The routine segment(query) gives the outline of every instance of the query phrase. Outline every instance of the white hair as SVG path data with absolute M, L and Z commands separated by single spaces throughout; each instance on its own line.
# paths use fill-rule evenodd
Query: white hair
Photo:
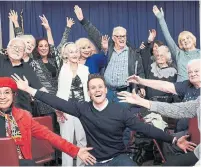
M 8 48 L 9 48 L 11 44 L 15 41 L 21 41 L 24 45 L 25 49 L 26 48 L 26 44 L 25 44 L 24 40 L 21 39 L 17 37 L 12 39 L 11 39 L 8 44 L 7 47 Z
M 36 41 L 33 35 L 22 35 L 15 37 L 18 38 L 25 40 L 30 39 Z
M 127 31 L 124 27 L 118 26 L 113 28 L 113 32 L 112 35 L 117 35 L 117 33 L 119 30 L 123 30 L 125 33 L 126 35 Z
M 164 45 L 163 45 L 159 47 L 158 48 L 158 53 L 161 52 L 163 52 L 165 57 L 166 57 L 167 63 L 170 64 L 172 63 L 172 59 L 171 54 L 168 47 Z
M 190 60 L 187 65 L 187 68 L 189 68 L 189 66 L 195 63 L 197 63 L 201 64 L 201 59 L 192 59 L 194 60 Z

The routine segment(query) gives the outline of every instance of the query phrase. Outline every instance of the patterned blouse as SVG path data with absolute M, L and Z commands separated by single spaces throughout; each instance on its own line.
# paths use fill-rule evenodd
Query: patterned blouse
M 72 80 L 71 88 L 69 96 L 69 100 L 77 102 L 84 101 L 84 97 L 83 86 L 81 80 L 77 74 Z

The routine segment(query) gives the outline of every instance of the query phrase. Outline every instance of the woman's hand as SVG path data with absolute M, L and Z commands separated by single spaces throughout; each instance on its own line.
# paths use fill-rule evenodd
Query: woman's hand
M 90 165 L 88 164 L 93 165 L 96 163 L 96 158 L 87 151 L 94 149 L 90 147 L 88 148 L 80 148 L 80 149 L 77 155 L 86 165 Z
M 44 16 L 39 16 L 39 18 L 40 18 L 42 22 L 41 25 L 43 25 L 46 30 L 47 31 L 52 29 L 50 27 L 48 21 L 44 14 L 42 15 Z
M 75 4 L 74 11 L 79 21 L 83 20 L 84 16 L 83 15 L 82 9 L 77 5 L 76 6 Z
M 75 22 L 74 22 L 73 18 L 69 18 L 67 17 L 66 19 L 67 23 L 67 27 L 71 28 L 73 24 L 74 26 Z

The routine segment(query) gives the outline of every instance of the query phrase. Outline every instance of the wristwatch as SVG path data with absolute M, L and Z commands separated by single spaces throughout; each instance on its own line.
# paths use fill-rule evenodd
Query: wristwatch
M 177 141 L 178 141 L 177 137 L 174 137 L 172 143 L 173 145 L 177 145 Z

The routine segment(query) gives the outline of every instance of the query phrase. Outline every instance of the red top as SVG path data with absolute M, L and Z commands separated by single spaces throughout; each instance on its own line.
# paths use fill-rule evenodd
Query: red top
M 13 107 L 12 110 L 12 114 L 15 119 L 21 133 L 22 137 L 21 139 L 17 139 L 15 142 L 17 146 L 18 144 L 20 148 L 23 155 L 25 159 L 32 159 L 31 144 L 31 140 L 32 136 L 39 139 L 44 139 L 49 141 L 52 145 L 52 146 L 73 157 L 77 156 L 77 154 L 79 150 L 79 148 L 66 140 L 62 138 L 58 135 L 54 133 L 45 126 L 42 125 L 37 122 L 38 121 L 33 120 L 31 114 L 27 111 L 23 110 L 19 108 Z

